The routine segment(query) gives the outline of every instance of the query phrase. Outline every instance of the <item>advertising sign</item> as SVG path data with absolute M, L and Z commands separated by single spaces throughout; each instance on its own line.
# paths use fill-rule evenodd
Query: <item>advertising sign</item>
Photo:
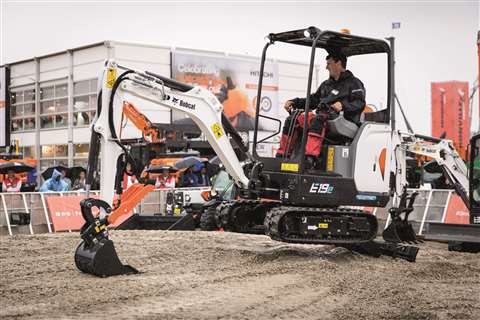
M 86 198 L 83 196 L 55 196 L 45 196 L 46 201 L 49 211 L 51 220 L 55 231 L 79 230 L 85 222 L 80 211 L 80 201 Z M 121 224 L 131 216 L 132 212 L 129 212 L 119 218 L 112 224 L 108 227 L 116 227 Z M 94 215 L 98 214 L 98 211 L 94 207 L 92 211 Z M 96 195 L 90 195 L 91 198 L 100 198 Z
M 457 194 L 452 194 L 447 209 L 444 223 L 465 224 L 469 224 L 469 217 L 470 219 L 469 211 L 466 207 L 461 198 Z
M 45 198 L 50 213 L 50 217 L 54 227 L 54 231 L 58 231 L 79 230 L 85 222 L 82 216 L 80 209 L 80 201 L 86 197 L 82 196 L 46 196 Z
M 447 82 L 435 82 L 431 84 L 432 114 L 432 136 L 437 137 L 443 136 L 447 139 L 452 140 L 456 149 L 464 160 L 466 159 L 467 148 L 470 134 L 469 103 L 469 91 L 468 82 L 452 81 Z
M 258 86 L 260 61 L 228 57 L 216 57 L 192 53 L 172 52 L 172 77 L 179 81 L 195 85 L 199 85 L 211 91 L 224 106 L 224 112 L 237 130 L 242 131 L 254 130 L 255 111 Z M 274 63 L 265 63 L 261 102 L 261 114 L 274 118 L 278 118 L 278 65 Z M 279 126 L 276 122 L 260 118 L 259 129 L 269 131 L 275 130 Z

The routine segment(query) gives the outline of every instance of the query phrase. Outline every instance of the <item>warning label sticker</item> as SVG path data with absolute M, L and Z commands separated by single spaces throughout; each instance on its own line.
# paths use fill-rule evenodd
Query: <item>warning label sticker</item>
M 107 71 L 107 75 L 106 84 L 107 88 L 112 88 L 115 82 L 116 78 L 116 70 L 113 68 L 109 68 Z
M 214 123 L 211 128 L 217 140 L 221 138 L 223 136 L 223 132 L 222 128 L 219 123 Z

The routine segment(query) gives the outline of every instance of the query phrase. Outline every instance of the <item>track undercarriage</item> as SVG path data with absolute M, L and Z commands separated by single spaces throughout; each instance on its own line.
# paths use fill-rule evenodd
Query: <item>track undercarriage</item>
M 390 241 L 377 240 L 378 223 L 376 217 L 367 211 L 343 208 L 325 208 L 286 206 L 278 202 L 259 200 L 241 200 L 226 201 L 219 204 L 213 212 L 218 226 L 226 231 L 255 234 L 265 234 L 274 240 L 291 243 L 338 245 L 354 251 L 378 257 L 384 255 L 401 258 L 413 262 L 418 252 L 418 247 L 405 245 Z

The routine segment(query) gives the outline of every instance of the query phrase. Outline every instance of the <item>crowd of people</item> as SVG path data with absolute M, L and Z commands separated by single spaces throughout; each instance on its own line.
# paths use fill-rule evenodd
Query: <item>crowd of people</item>
M 152 174 L 148 173 L 148 166 L 144 169 L 139 178 L 134 175 L 131 165 L 127 163 L 123 179 L 123 190 L 127 189 L 134 183 L 138 183 L 138 182 L 154 184 L 157 189 L 196 187 L 209 186 L 211 185 L 210 178 L 204 165 L 200 165 L 192 166 L 181 172 L 173 172 L 172 168 L 165 167 L 160 174 Z
M 157 189 L 165 189 L 179 187 L 198 187 L 211 185 L 210 178 L 207 172 L 206 168 L 203 164 L 192 166 L 180 172 L 175 172 L 166 167 L 160 174 L 150 174 L 147 166 L 138 179 L 133 172 L 132 167 L 129 163 L 127 163 L 122 183 L 123 190 L 128 189 L 133 183 L 147 183 L 154 184 Z M 54 168 L 49 179 L 45 179 L 38 190 L 40 192 L 56 192 L 79 191 L 85 191 L 86 183 L 86 170 L 79 171 L 78 175 L 72 180 L 68 177 L 67 170 L 60 168 Z M 9 171 L 4 175 L 1 192 L 20 192 L 22 187 L 22 181 L 14 171 Z
M 80 171 L 78 175 L 72 183 L 71 179 L 67 175 L 67 171 L 62 169 L 58 170 L 57 169 L 53 169 L 51 177 L 47 179 L 45 179 L 38 190 L 40 192 L 55 192 L 78 191 L 85 191 L 85 171 Z M 2 182 L 2 192 L 21 192 L 23 181 L 13 170 L 9 170 L 5 175 Z

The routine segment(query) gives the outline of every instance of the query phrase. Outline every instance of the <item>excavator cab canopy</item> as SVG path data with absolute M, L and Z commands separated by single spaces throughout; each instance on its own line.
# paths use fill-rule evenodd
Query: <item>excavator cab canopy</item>
M 310 28 L 278 33 L 272 33 L 268 35 L 269 40 L 273 42 L 283 42 L 298 45 L 312 47 L 316 37 L 317 39 L 315 44 L 317 48 L 322 48 L 328 51 L 337 50 L 346 56 L 352 56 L 365 54 L 382 53 L 390 53 L 390 46 L 383 40 L 376 39 L 352 35 L 350 34 L 332 31 L 322 31 L 314 27 L 308 27 Z
M 326 50 L 329 53 L 340 53 L 347 57 L 360 55 L 386 53 L 387 57 L 387 105 L 386 109 L 371 113 L 364 120 L 380 123 L 390 123 L 391 118 L 391 104 L 393 103 L 394 81 L 393 64 L 393 51 L 385 40 L 352 35 L 351 34 L 327 30 L 323 31 L 315 27 L 308 27 L 308 28 L 276 33 L 271 33 L 265 38 L 268 40 L 263 49 L 261 61 L 257 97 L 262 97 L 262 92 L 263 72 L 266 59 L 266 53 L 269 46 L 277 42 L 292 44 L 311 48 L 308 81 L 306 93 L 305 114 L 311 109 L 310 102 L 310 98 L 312 87 L 312 81 L 315 65 L 315 52 L 318 48 Z M 258 145 L 280 133 L 281 124 L 279 120 L 260 114 L 260 99 L 257 99 L 256 110 L 255 127 L 253 141 L 253 151 L 254 157 L 259 157 L 256 151 Z M 280 124 L 278 130 L 270 135 L 260 140 L 257 140 L 257 134 L 259 126 L 259 118 L 265 118 L 271 121 L 275 121 Z M 304 155 L 307 135 L 305 130 L 301 139 L 299 155 Z M 299 162 L 300 168 L 299 172 L 303 174 L 305 167 L 303 156 Z M 305 117 L 305 123 L 303 127 L 307 127 L 307 117 Z

